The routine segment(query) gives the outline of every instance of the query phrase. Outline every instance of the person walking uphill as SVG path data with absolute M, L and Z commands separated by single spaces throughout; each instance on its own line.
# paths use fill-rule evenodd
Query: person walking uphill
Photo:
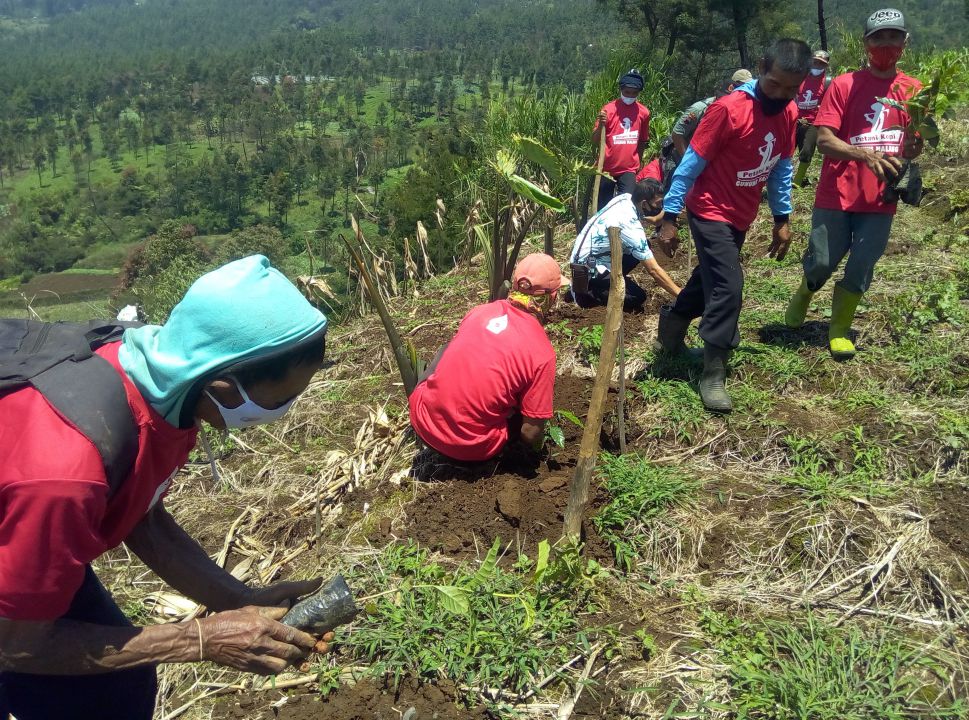
M 675 299 L 680 289 L 655 259 L 648 243 L 644 226 L 662 217 L 662 188 L 655 179 L 648 178 L 636 184 L 632 195 L 622 194 L 616 197 L 588 221 L 575 240 L 570 258 L 573 271 L 572 296 L 581 308 L 607 304 L 611 278 L 611 253 L 608 227 L 618 227 L 620 231 L 623 253 L 621 270 L 625 279 L 625 292 L 623 309 L 627 311 L 641 309 L 647 298 L 645 291 L 627 275 L 641 264 L 658 284 Z M 578 272 L 588 276 L 587 288 L 581 287 L 577 281 Z
M 908 35 L 902 13 L 894 9 L 882 9 L 872 14 L 865 23 L 864 44 L 870 67 L 840 76 L 832 82 L 814 122 L 818 129 L 818 147 L 824 158 L 815 199 L 809 243 L 803 259 L 803 280 L 788 305 L 784 320 L 791 329 L 802 326 L 812 297 L 827 281 L 847 254 L 843 277 L 834 286 L 829 334 L 829 350 L 836 359 L 849 359 L 855 355 L 855 346 L 847 336 L 859 301 L 871 284 L 876 263 L 884 253 L 897 207 L 897 198 L 885 199 L 887 181 L 896 177 L 902 165 L 899 157 L 916 158 L 922 150 L 922 138 L 906 135 L 907 114 L 878 100 L 883 97 L 902 102 L 917 94 L 922 84 L 898 70 L 897 63 L 907 43 Z
M 796 135 L 796 146 L 799 153 L 799 163 L 794 179 L 794 184 L 803 187 L 807 185 L 807 174 L 816 149 L 817 139 L 817 128 L 814 123 L 821 102 L 831 79 L 827 77 L 827 70 L 830 58 L 829 53 L 823 50 L 817 50 L 814 55 L 810 71 L 798 91 L 796 102 L 798 109 L 798 123 Z
M 657 349 L 672 353 L 683 352 L 685 332 L 692 319 L 702 316 L 698 332 L 704 343 L 704 370 L 698 387 L 705 407 L 714 412 L 729 412 L 733 406 L 724 384 L 729 353 L 739 345 L 738 321 L 742 303 L 743 275 L 739 256 L 747 230 L 756 217 L 763 187 L 767 186 L 770 209 L 774 217 L 773 236 L 768 255 L 779 260 L 785 256 L 790 243 L 792 154 L 797 110 L 792 101 L 809 68 L 812 53 L 804 41 L 785 39 L 775 41 L 767 50 L 760 64 L 760 77 L 713 103 L 706 113 L 664 199 L 664 218 L 657 241 L 671 257 L 676 248 L 676 220 L 685 203 L 699 263 L 672 307 L 661 310 Z
M 551 256 L 536 253 L 523 258 L 515 268 L 509 298 L 474 307 L 463 319 L 454 337 L 438 354 L 409 398 L 411 424 L 419 437 L 428 445 L 443 455 L 458 461 L 479 462 L 495 457 L 510 441 L 518 439 L 526 446 L 536 448 L 542 444 L 546 421 L 552 417 L 556 355 L 543 327 L 550 309 L 555 305 L 562 280 L 558 265 Z
M 593 144 L 599 148 L 602 133 L 605 132 L 605 155 L 602 170 L 610 176 L 601 178 L 596 206 L 599 211 L 611 200 L 614 194 L 633 193 L 636 175 L 640 168 L 642 152 L 648 144 L 649 134 L 650 111 L 636 100 L 644 87 L 644 79 L 636 69 L 631 69 L 619 78 L 620 97 L 606 104 L 599 112 L 592 136 Z
M 62 363 L 67 383 L 93 362 L 110 378 L 115 377 L 120 404 L 129 408 L 134 460 L 117 482 L 95 444 L 62 416 L 34 386 L 25 386 L 0 396 L 0 718 L 13 713 L 19 720 L 87 719 L 150 720 L 155 703 L 157 663 L 204 661 L 262 674 L 276 674 L 325 645 L 312 636 L 276 622 L 286 610 L 275 607 L 314 590 L 320 580 L 285 582 L 262 588 L 248 587 L 217 565 L 164 508 L 164 496 L 195 445 L 200 421 L 222 430 L 267 422 L 284 415 L 321 365 L 328 322 L 264 256 L 253 256 L 222 267 L 196 280 L 164 325 L 127 328 L 119 341 L 107 342 L 80 363 Z M 194 621 L 134 628 L 92 571 L 91 561 L 122 543 L 170 586 L 215 613 Z M 86 397 L 81 386 L 74 395 Z

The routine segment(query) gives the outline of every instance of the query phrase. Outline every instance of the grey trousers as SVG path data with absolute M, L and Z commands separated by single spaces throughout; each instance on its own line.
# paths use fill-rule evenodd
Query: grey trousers
M 843 278 L 837 283 L 849 292 L 860 294 L 866 292 L 872 281 L 875 265 L 885 251 L 894 215 L 879 213 L 864 213 L 815 208 L 812 215 L 812 230 L 802 263 L 808 288 L 813 292 L 819 290 L 832 275 L 847 254 Z

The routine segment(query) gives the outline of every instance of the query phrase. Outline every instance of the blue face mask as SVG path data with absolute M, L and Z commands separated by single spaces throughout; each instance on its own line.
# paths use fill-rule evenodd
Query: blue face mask
M 269 423 L 279 419 L 289 410 L 297 398 L 294 397 L 279 407 L 271 409 L 264 408 L 251 400 L 242 386 L 235 378 L 230 376 L 243 399 L 243 403 L 234 408 L 228 408 L 223 405 L 212 395 L 206 389 L 205 394 L 212 400 L 222 417 L 227 429 L 247 428 L 256 425 Z
M 624 95 L 621 95 L 620 98 L 623 103 L 627 105 L 633 105 L 638 99 L 634 97 L 628 97 Z

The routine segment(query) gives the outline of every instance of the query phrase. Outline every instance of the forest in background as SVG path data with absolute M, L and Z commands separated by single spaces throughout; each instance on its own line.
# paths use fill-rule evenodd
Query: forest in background
M 615 92 L 613 77 L 630 64 L 640 66 L 649 80 L 642 98 L 654 113 L 653 142 L 667 131 L 676 110 L 702 95 L 740 64 L 753 65 L 763 45 L 777 35 L 800 35 L 817 44 L 816 1 L 803 0 L 779 7 L 761 0 L 512 2 L 508 0 L 401 2 L 202 0 L 8 2 L 0 2 L 0 53 L 6 70 L 0 83 L 0 291 L 13 292 L 36 274 L 62 271 L 117 272 L 145 239 L 191 237 L 201 262 L 223 258 L 225 248 L 267 252 L 294 274 L 345 267 L 347 258 L 338 237 L 356 213 L 375 248 L 402 274 L 405 239 L 422 223 L 433 264 L 446 267 L 473 244 L 466 227 L 503 134 L 528 131 L 574 163 L 566 178 L 536 178 L 569 203 L 564 218 L 579 221 L 589 177 L 579 166 L 594 161 L 587 134 L 597 108 Z M 917 49 L 934 37 L 954 43 L 957 34 L 937 32 L 943 13 L 953 29 L 967 19 L 958 1 L 907 6 Z M 840 69 L 856 65 L 858 8 L 828 0 L 828 39 Z M 328 282 L 338 299 L 346 295 L 349 278 L 335 271 Z M 179 286 L 201 267 L 181 267 Z M 487 206 L 477 219 L 490 222 Z

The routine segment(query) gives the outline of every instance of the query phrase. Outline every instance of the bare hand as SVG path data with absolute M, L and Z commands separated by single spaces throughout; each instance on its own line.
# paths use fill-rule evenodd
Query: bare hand
M 772 241 L 768 249 L 768 256 L 779 261 L 783 260 L 787 253 L 791 242 L 791 229 L 789 221 L 783 223 L 774 225 L 772 233 Z
M 604 125 L 608 120 L 608 116 L 605 110 L 601 110 L 597 116 L 598 121 Z
M 279 606 L 288 608 L 299 598 L 312 593 L 321 586 L 323 578 L 316 578 L 311 580 L 279 582 L 263 588 L 250 588 L 240 605 L 245 605 L 261 607 L 272 607 Z
M 672 258 L 677 250 L 679 243 L 676 227 L 672 221 L 665 220 L 661 223 L 659 231 L 656 237 L 658 243 L 663 252 Z
M 901 169 L 902 163 L 897 157 L 891 156 L 886 156 L 881 153 L 868 153 L 865 158 L 866 164 L 880 182 L 885 182 L 898 176 Z
M 910 134 L 906 133 L 903 145 L 903 157 L 907 159 L 913 159 L 919 156 L 922 152 L 924 148 L 924 140 L 919 134 Z
M 243 671 L 266 675 L 279 674 L 291 665 L 297 666 L 321 644 L 326 647 L 325 639 L 320 641 L 311 635 L 277 622 L 287 611 L 282 608 L 261 608 L 249 606 L 241 609 L 221 612 L 200 620 L 203 658 L 221 665 Z

